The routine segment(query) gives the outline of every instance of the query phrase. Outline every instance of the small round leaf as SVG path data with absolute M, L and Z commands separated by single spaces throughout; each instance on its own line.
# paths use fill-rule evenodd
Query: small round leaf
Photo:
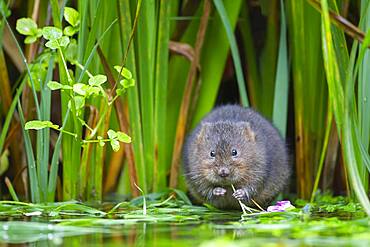
M 60 38 L 59 41 L 59 45 L 62 47 L 66 47 L 68 45 L 70 41 L 69 37 L 65 36 L 64 36 Z
M 114 152 L 115 152 L 119 151 L 120 147 L 120 144 L 118 140 L 114 139 L 113 138 L 110 142 L 112 148 Z
M 63 85 L 58 82 L 54 81 L 49 81 L 47 84 L 48 87 L 52 90 L 57 90 L 63 88 Z
M 32 120 L 34 121 L 30 121 L 25 124 L 25 129 L 27 130 L 31 129 L 38 130 L 46 128 L 50 128 L 57 129 L 59 128 L 59 126 L 52 123 L 53 122 L 48 121 Z
M 30 18 L 20 18 L 22 19 L 18 19 L 16 25 L 16 29 L 20 34 L 25 35 L 33 36 L 37 35 L 37 30 L 38 28 L 36 23 Z
M 35 42 L 36 40 L 37 42 L 37 37 L 33 36 L 27 36 L 24 41 L 25 44 L 31 44 Z
M 116 132 L 117 135 L 117 139 L 121 142 L 127 143 L 131 143 L 131 137 L 126 134 L 126 133 L 119 131 Z
M 116 131 L 115 131 L 111 129 L 109 129 L 107 133 L 109 138 L 109 139 L 113 140 L 111 139 L 116 139 L 117 138 L 117 134 Z
M 73 90 L 74 92 L 83 96 L 86 96 L 87 95 L 88 87 L 86 84 L 81 83 L 77 83 L 73 85 Z
M 120 66 L 114 66 L 114 70 L 115 68 L 118 73 L 121 73 L 122 76 L 126 79 L 130 79 L 132 78 L 132 74 L 131 71 L 124 67 Z
M 88 80 L 90 81 L 88 81 L 91 86 L 99 86 L 107 81 L 107 77 L 104 75 L 98 74 L 100 75 L 93 76 L 93 77 Z
M 78 26 L 80 22 L 79 13 L 78 11 L 70 7 L 65 7 L 64 10 L 64 17 L 68 23 L 74 27 Z
M 64 35 L 68 36 L 72 36 L 76 33 L 78 32 L 78 28 L 74 28 L 73 26 L 67 26 L 63 31 Z
M 43 37 L 47 40 L 55 40 L 61 38 L 63 34 L 61 29 L 54 27 L 51 26 L 47 26 L 42 29 L 42 33 Z
M 121 84 L 123 87 L 127 89 L 128 88 L 135 86 L 135 81 L 132 77 L 131 79 L 125 79 L 120 82 L 122 82 Z
M 59 46 L 59 44 L 57 40 L 51 40 L 47 42 L 46 41 L 45 46 L 51 49 L 57 49 Z

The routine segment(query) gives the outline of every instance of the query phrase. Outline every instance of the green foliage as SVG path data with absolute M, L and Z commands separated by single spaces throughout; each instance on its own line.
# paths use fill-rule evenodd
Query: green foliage
M 64 10 L 64 16 L 65 20 L 72 26 L 69 26 L 65 27 L 63 31 L 64 35 L 68 36 L 72 36 L 78 32 L 79 30 L 80 21 L 80 17 L 78 11 L 70 7 L 65 7 Z
M 34 43 L 37 39 L 43 35 L 42 31 L 38 27 L 36 23 L 30 18 L 22 18 L 17 20 L 16 29 L 20 34 L 25 35 L 27 36 L 25 40 L 25 43 L 28 44 Z
M 54 81 L 49 81 L 47 84 L 47 85 L 50 89 L 51 90 L 67 89 L 72 89 L 72 87 L 68 85 L 64 85 L 58 82 Z
M 56 125 L 49 121 L 45 121 L 33 120 L 35 121 L 30 121 L 25 124 L 25 130 L 33 129 L 34 130 L 39 130 L 45 128 L 49 128 L 58 129 L 59 127 L 60 126 Z
M 359 33 L 363 43 L 344 36 L 345 25 L 333 26 L 331 22 L 335 13 L 346 13 L 346 9 L 338 9 L 334 0 L 324 1 L 302 0 L 292 1 L 258 1 L 258 8 L 249 1 L 141 1 L 118 0 L 114 5 L 110 1 L 78 0 L 74 8 L 62 5 L 58 0 L 44 1 L 23 13 L 38 13 L 37 19 L 18 18 L 15 29 L 24 37 L 26 56 L 17 42 L 18 55 L 8 54 L 15 61 L 23 61 L 27 74 L 20 74 L 19 84 L 13 83 L 14 95 L 4 122 L 0 139 L 0 152 L 8 149 L 7 136 L 13 116 L 16 111 L 15 121 L 20 118 L 28 167 L 31 201 L 36 202 L 55 201 L 60 157 L 63 165 L 63 200 L 78 199 L 101 202 L 103 193 L 103 181 L 121 180 L 116 191 L 138 196 L 140 187 L 145 194 L 164 190 L 169 186 L 168 175 L 181 178 L 179 151 L 185 136 L 215 104 L 222 80 L 237 80 L 241 105 L 251 105 L 273 121 L 282 134 L 286 136 L 288 109 L 294 108 L 295 128 L 295 142 L 297 185 L 299 197 L 314 199 L 321 180 L 326 187 L 326 180 L 333 176 L 338 157 L 343 153 L 347 183 L 370 215 L 368 193 L 370 116 L 369 109 L 368 71 L 369 55 L 367 49 L 370 41 L 368 1 L 362 0 L 360 4 L 350 3 L 351 16 L 359 16 L 359 26 L 367 35 Z M 261 36 L 254 33 L 256 23 L 254 18 L 263 19 L 266 27 Z M 4 24 L 10 12 L 3 0 L 0 6 Z M 54 95 L 60 95 L 61 112 L 55 113 Z M 50 145 L 50 131 L 59 133 L 55 145 Z M 178 190 L 173 190 L 177 197 L 189 204 L 184 193 Z M 5 62 L 0 69 L 1 79 L 7 78 Z M 337 128 L 340 144 L 336 143 L 333 126 Z M 339 209 L 329 205 L 322 211 L 329 212 Z M 51 121 L 60 115 L 62 121 L 57 125 Z M 123 143 L 131 143 L 122 152 L 118 152 Z M 348 210 L 358 210 L 357 204 L 348 205 Z M 156 203 L 163 205 L 171 204 L 172 199 Z M 24 88 L 28 84 L 31 88 L 31 98 Z M 239 38 L 235 40 L 235 26 L 238 27 Z M 211 17 L 202 24 L 208 10 Z M 261 15 L 249 15 L 254 11 L 260 11 Z M 52 21 L 46 11 L 51 8 Z M 176 21 L 186 16 L 189 20 Z M 227 62 L 231 57 L 234 67 Z M 293 102 L 293 107 L 288 108 L 288 102 Z M 51 160 L 50 146 L 54 147 Z M 151 207 L 148 199 L 147 211 Z M 198 36 L 204 30 L 204 37 Z
M 60 82 L 51 79 L 54 66 L 54 59 L 47 59 L 47 55 L 44 55 L 44 59 L 38 58 L 41 62 L 36 61 L 29 66 L 29 77 L 34 93 L 34 101 L 39 105 L 35 90 L 40 91 L 41 97 L 40 109 L 38 111 L 38 120 L 34 120 L 24 123 L 24 138 L 29 139 L 28 130 L 37 130 L 36 163 L 34 158 L 32 144 L 28 140 L 26 147 L 28 159 L 28 165 L 32 167 L 30 171 L 30 180 L 32 191 L 32 201 L 38 202 L 43 201 L 53 201 L 56 187 L 58 155 L 60 147 L 62 133 L 65 139 L 69 136 L 73 137 L 72 142 L 77 147 L 82 145 L 86 148 L 97 142 L 101 148 L 105 142 L 110 142 L 113 150 L 117 152 L 120 148 L 120 142 L 131 143 L 131 138 L 123 132 L 110 130 L 104 133 L 101 130 L 108 113 L 108 109 L 127 88 L 135 86 L 135 82 L 129 69 L 124 70 L 124 79 L 116 91 L 118 95 L 112 99 L 111 95 L 107 93 L 103 87 L 108 77 L 101 74 L 93 75 L 76 59 L 78 43 L 69 37 L 77 33 L 80 28 L 80 15 L 74 8 L 65 7 L 63 16 L 70 25 L 64 29 L 64 36 L 61 26 L 47 26 L 39 29 L 31 18 L 22 18 L 17 21 L 17 31 L 26 36 L 25 44 L 29 41 L 35 42 L 42 36 L 46 40 L 45 47 L 57 51 L 60 71 Z M 61 90 L 68 98 L 67 102 L 62 99 L 62 108 L 67 107 L 69 113 L 64 115 L 62 127 L 50 122 L 51 90 Z M 100 107 L 105 107 L 96 126 L 90 127 L 83 118 L 84 109 L 89 101 L 97 98 L 101 99 Z M 48 175 L 48 161 L 49 145 L 45 144 L 49 142 L 49 128 L 62 132 L 58 138 L 58 143 L 55 148 L 52 160 L 52 169 Z M 67 60 L 83 69 L 90 78 L 84 82 L 75 82 L 68 65 Z M 86 139 L 82 139 L 82 125 L 93 132 Z M 65 129 L 69 115 L 72 118 L 74 129 Z M 76 148 L 72 157 L 80 157 L 80 151 Z M 109 139 L 104 139 L 101 135 L 108 135 Z M 51 57 L 54 52 L 45 52 Z M 68 164 L 64 168 L 68 172 Z M 35 187 L 41 187 L 39 192 Z M 37 176 L 32 173 L 37 171 Z M 76 179 L 78 174 L 73 174 Z M 67 185 L 66 189 L 71 190 Z M 51 6 L 56 8 L 56 4 Z
M 122 132 L 118 131 L 115 131 L 110 129 L 107 133 L 113 150 L 116 152 L 118 151 L 120 147 L 119 142 L 128 143 L 132 142 L 131 141 L 131 138 L 126 134 Z
M 245 83 L 241 65 L 240 58 L 235 38 L 230 24 L 227 15 L 225 8 L 222 1 L 220 0 L 214 0 L 214 3 L 217 10 L 220 16 L 226 31 L 229 42 L 232 55 L 234 61 L 237 78 L 240 96 L 241 96 L 241 102 L 243 106 L 247 107 L 250 105 L 249 104 L 245 87 Z
M 64 17 L 67 22 L 74 27 L 78 27 L 78 26 L 80 23 L 80 17 L 78 11 L 70 7 L 65 7 L 64 10 Z
M 90 86 L 100 86 L 107 81 L 107 77 L 104 75 L 98 75 L 91 77 L 88 82 Z
M 140 244 L 144 237 L 146 244 L 153 245 L 161 243 L 168 244 L 168 240 L 175 233 L 191 236 L 191 243 L 182 238 L 171 238 L 171 244 L 178 246 L 188 246 L 195 243 L 212 246 L 230 244 L 234 246 L 263 245 L 270 241 L 282 243 L 289 245 L 300 245 L 304 242 L 312 244 L 330 241 L 334 245 L 366 243 L 370 240 L 370 234 L 368 226 L 368 220 L 358 204 L 341 197 L 334 197 L 327 195 L 318 195 L 319 200 L 312 204 L 301 201 L 299 208 L 289 212 L 262 213 L 245 215 L 240 221 L 240 212 L 212 209 L 202 206 L 189 205 L 187 197 L 180 191 L 167 190 L 138 197 L 132 200 L 110 205 L 103 210 L 81 204 L 73 201 L 56 203 L 38 204 L 8 201 L 0 201 L 0 215 L 14 217 L 32 217 L 33 221 L 26 222 L 16 221 L 0 222 L 0 240 L 7 243 L 18 243 L 38 241 L 49 239 L 54 235 L 62 238 L 65 245 L 71 238 L 76 244 L 82 236 L 73 238 L 70 236 L 89 235 L 90 239 L 97 233 L 103 234 L 105 246 L 110 238 L 117 239 L 117 234 L 125 235 L 142 227 L 144 222 L 145 227 L 139 238 L 130 240 L 130 244 Z M 152 235 L 150 232 L 160 226 L 162 230 L 160 234 Z M 178 197 L 182 193 L 184 198 L 174 197 L 174 191 Z M 146 203 L 146 215 L 142 207 Z M 234 232 L 238 233 L 236 238 Z

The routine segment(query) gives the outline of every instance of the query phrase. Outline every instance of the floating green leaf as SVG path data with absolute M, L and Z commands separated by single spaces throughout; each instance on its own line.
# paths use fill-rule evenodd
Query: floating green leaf
M 80 22 L 79 13 L 78 11 L 70 7 L 65 7 L 64 10 L 64 17 L 68 23 L 74 27 L 78 26 Z
M 27 130 L 31 129 L 36 130 L 45 129 L 43 128 L 48 128 L 59 129 L 59 126 L 52 123 L 53 122 L 47 121 L 34 120 L 27 122 L 25 125 L 25 129 Z

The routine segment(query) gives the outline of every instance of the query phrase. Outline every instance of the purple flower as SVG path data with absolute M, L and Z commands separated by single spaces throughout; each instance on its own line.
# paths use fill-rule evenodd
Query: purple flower
M 277 205 L 270 206 L 267 208 L 267 212 L 284 212 L 289 210 L 295 208 L 291 203 L 290 201 L 279 201 L 275 204 Z

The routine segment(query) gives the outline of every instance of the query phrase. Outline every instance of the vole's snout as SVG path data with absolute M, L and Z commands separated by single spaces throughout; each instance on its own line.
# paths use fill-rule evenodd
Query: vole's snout
M 223 177 L 227 177 L 230 173 L 230 172 L 229 168 L 225 167 L 223 167 L 218 170 L 218 174 L 219 176 L 225 178 Z

